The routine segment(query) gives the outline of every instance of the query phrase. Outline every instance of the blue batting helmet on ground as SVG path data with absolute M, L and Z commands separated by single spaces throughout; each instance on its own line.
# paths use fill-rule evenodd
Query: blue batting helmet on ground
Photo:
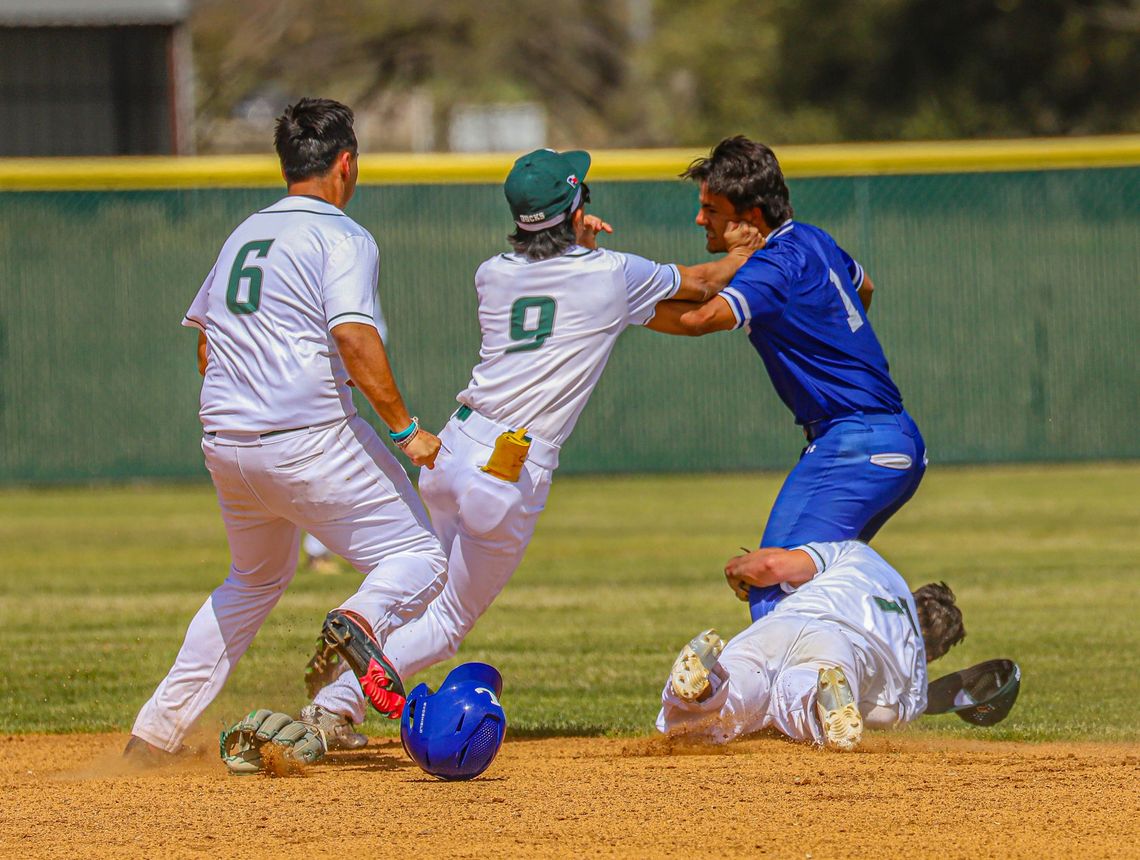
M 490 765 L 502 744 L 507 721 L 499 699 L 502 689 L 502 675 L 493 667 L 483 663 L 465 663 L 453 669 L 435 693 L 425 684 L 420 684 L 408 694 L 401 720 L 401 738 L 405 751 L 425 772 L 444 780 L 463 780 L 475 778 Z

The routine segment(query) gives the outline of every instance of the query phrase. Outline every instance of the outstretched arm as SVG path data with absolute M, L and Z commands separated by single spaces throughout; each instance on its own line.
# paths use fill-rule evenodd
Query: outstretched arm
M 753 254 L 764 246 L 765 238 L 752 223 L 742 222 L 729 222 L 725 232 L 725 239 L 728 249 L 726 254 L 717 260 L 693 266 L 676 265 L 680 278 L 680 284 L 672 299 L 679 301 L 701 303 L 713 297 L 728 284 L 739 269 Z M 593 214 L 583 216 L 575 221 L 576 240 L 579 245 L 591 249 L 597 248 L 597 237 L 599 233 L 613 233 L 613 226 Z
M 747 222 L 731 222 L 726 230 L 725 237 L 729 250 L 725 256 L 717 260 L 695 266 L 676 265 L 681 277 L 681 285 L 672 299 L 657 304 L 654 317 L 647 325 L 650 329 L 663 333 L 684 336 L 697 336 L 717 331 L 730 330 L 736 326 L 736 319 L 729 304 L 718 295 L 728 285 L 737 272 L 752 255 L 764 246 L 765 238 L 755 226 Z
M 648 328 L 661 333 L 683 336 L 699 336 L 713 332 L 729 330 L 735 327 L 736 319 L 727 301 L 717 295 L 703 303 L 688 301 L 670 300 L 658 303 L 653 319 L 646 324 Z
M 728 250 L 725 256 L 711 262 L 690 266 L 676 265 L 681 277 L 681 284 L 673 299 L 687 301 L 704 302 L 712 298 L 729 283 L 738 270 L 753 254 L 764 246 L 765 238 L 753 224 L 742 222 L 729 222 L 724 235 Z
M 817 572 L 815 561 L 804 550 L 789 550 L 777 548 L 762 548 L 732 558 L 726 563 L 725 574 L 727 582 L 740 599 L 747 600 L 749 586 L 761 587 L 787 583 L 797 587 L 811 580 Z

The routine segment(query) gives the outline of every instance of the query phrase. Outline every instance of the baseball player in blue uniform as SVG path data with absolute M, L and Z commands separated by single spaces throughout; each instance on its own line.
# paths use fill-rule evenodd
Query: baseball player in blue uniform
M 789 549 L 811 541 L 871 540 L 882 526 L 915 492 L 927 466 L 924 441 L 889 373 L 887 360 L 867 318 L 873 284 L 860 265 L 821 228 L 795 221 L 783 173 L 771 149 L 739 135 L 720 142 L 707 158 L 696 159 L 682 176 L 700 184 L 698 225 L 705 229 L 709 252 L 724 251 L 724 229 L 729 220 L 753 223 L 765 237 L 765 245 L 739 269 L 727 288 L 705 303 L 673 301 L 661 304 L 649 327 L 669 334 L 694 335 L 744 328 L 767 369 L 777 393 L 793 413 L 808 442 L 777 497 L 759 545 Z M 787 593 L 777 584 L 751 587 L 749 600 L 753 621 L 765 615 Z M 763 579 L 763 556 L 754 552 L 730 559 L 726 574 L 752 582 Z

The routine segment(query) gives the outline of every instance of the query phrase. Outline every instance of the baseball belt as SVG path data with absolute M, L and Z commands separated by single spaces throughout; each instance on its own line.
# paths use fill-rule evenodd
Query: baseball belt
M 504 434 L 513 434 L 520 429 L 501 424 L 485 417 L 464 404 L 452 415 L 452 421 L 459 431 L 478 442 L 494 449 L 500 437 Z M 541 467 L 552 471 L 557 468 L 559 459 L 559 447 L 532 436 L 529 440 L 529 448 L 525 458 Z

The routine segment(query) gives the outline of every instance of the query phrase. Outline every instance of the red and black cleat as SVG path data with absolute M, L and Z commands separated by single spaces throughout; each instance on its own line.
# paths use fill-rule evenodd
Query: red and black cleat
M 397 672 L 384 655 L 366 620 L 353 611 L 335 610 L 327 616 L 322 630 L 323 642 L 345 661 L 359 680 L 364 694 L 379 712 L 391 719 L 397 719 L 401 716 L 405 701 L 405 690 Z

